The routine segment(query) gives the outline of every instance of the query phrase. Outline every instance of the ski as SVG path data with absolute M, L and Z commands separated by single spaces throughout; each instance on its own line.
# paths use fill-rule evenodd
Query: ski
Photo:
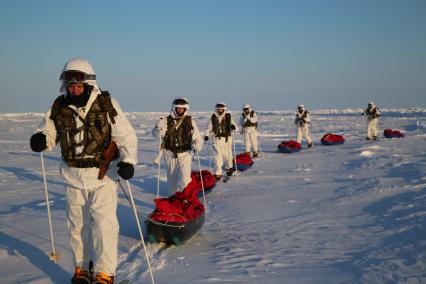
M 172 246 L 171 244 L 161 243 L 153 243 L 155 244 L 150 244 L 148 248 L 151 252 L 153 249 L 152 259 L 158 259 L 166 250 Z M 133 247 L 129 253 L 129 255 L 123 260 L 119 266 L 120 271 L 121 270 L 125 264 L 130 263 L 138 256 L 140 252 L 140 251 L 144 249 L 138 244 Z M 134 282 L 128 279 L 122 279 L 115 282 L 117 284 L 129 284 Z
M 159 255 L 164 251 L 172 246 L 172 244 L 168 244 L 164 243 L 157 251 L 154 255 L 154 256 L 158 256 Z

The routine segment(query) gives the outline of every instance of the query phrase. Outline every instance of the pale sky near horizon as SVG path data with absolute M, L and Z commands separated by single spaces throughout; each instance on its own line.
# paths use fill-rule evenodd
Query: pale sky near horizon
M 168 111 L 173 97 L 183 96 L 189 99 L 192 111 L 212 111 L 216 102 L 225 101 L 231 109 L 239 109 L 243 103 L 251 103 L 256 110 L 294 109 L 302 102 L 308 109 L 353 108 L 365 107 L 372 100 L 382 107 L 426 107 L 426 0 L 300 0 L 288 1 L 284 0 L 146 1 L 87 1 L 19 0 L 0 2 L 0 95 L 1 99 L 0 112 L 42 112 L 47 110 L 59 94 L 59 75 L 67 59 L 78 57 L 89 60 L 95 68 L 100 88 L 108 90 L 118 100 L 125 111 Z

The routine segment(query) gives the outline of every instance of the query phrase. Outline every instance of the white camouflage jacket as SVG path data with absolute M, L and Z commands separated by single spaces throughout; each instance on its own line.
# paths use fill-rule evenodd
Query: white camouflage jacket
M 67 185 L 81 189 L 94 189 L 111 181 L 119 178 L 117 173 L 118 167 L 115 165 L 120 161 L 126 162 L 135 165 L 137 164 L 137 140 L 136 133 L 116 100 L 111 99 L 113 107 L 117 110 L 117 114 L 114 118 L 116 123 L 112 123 L 110 119 L 111 131 L 112 140 L 116 142 L 120 155 L 119 159 L 112 162 L 106 176 L 101 180 L 98 179 L 99 168 L 81 168 L 69 167 L 61 158 L 60 168 L 61 174 Z M 41 126 L 36 130 L 46 135 L 47 145 L 46 151 L 52 151 L 58 141 L 57 136 L 58 134 L 55 127 L 54 121 L 50 119 L 51 108 L 46 113 Z M 86 106 L 78 108 L 74 106 L 70 106 L 83 118 L 85 118 L 96 97 L 102 93 L 97 85 L 92 85 L 93 88 Z M 75 142 L 80 142 L 82 138 L 81 132 L 75 136 Z M 82 122 L 76 118 L 75 120 L 78 127 L 82 126 Z
M 204 136 L 208 136 L 209 138 L 212 134 L 214 140 L 219 139 L 216 137 L 214 137 L 213 129 L 213 125 L 211 117 L 210 116 L 208 125 L 204 133 Z M 220 116 L 217 112 L 214 112 L 214 115 L 218 118 L 219 124 L 224 118 L 225 120 L 225 114 L 227 113 L 226 111 L 221 114 Z M 231 125 L 235 126 L 235 130 L 231 131 L 231 137 L 233 131 L 238 132 L 239 130 L 239 128 L 231 114 Z
M 158 138 L 159 142 L 160 145 L 167 131 L 167 120 L 168 114 L 167 116 L 160 118 L 151 132 L 154 137 Z M 199 152 L 202 150 L 203 144 L 203 140 L 197 125 L 193 118 L 194 117 L 191 117 L 191 121 L 193 129 L 192 140 L 192 147 L 194 151 Z M 172 110 L 169 114 L 174 118 L 176 117 Z
M 308 111 L 306 110 L 305 109 L 302 113 L 296 112 L 296 116 L 294 122 L 295 125 L 299 127 L 303 127 L 310 123 L 311 121 L 310 115 Z

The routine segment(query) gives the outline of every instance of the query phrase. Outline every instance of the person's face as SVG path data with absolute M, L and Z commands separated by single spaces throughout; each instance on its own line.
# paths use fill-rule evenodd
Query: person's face
M 74 96 L 79 96 L 83 94 L 84 90 L 84 85 L 80 83 L 75 83 L 77 84 L 70 84 L 67 88 L 70 94 L 72 94 Z
M 217 112 L 220 116 L 221 115 L 224 113 L 225 109 L 226 108 L 222 108 L 220 107 L 218 109 L 217 107 Z
M 178 116 L 182 116 L 185 112 L 186 109 L 183 107 L 177 107 L 176 106 L 175 111 Z
M 298 108 L 298 112 L 301 113 L 303 112 L 303 108 Z
M 244 108 L 243 110 L 245 114 L 249 114 L 249 108 Z

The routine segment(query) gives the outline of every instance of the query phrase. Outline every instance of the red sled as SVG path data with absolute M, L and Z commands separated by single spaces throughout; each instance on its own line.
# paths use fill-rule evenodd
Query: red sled
M 281 142 L 278 146 L 278 151 L 282 153 L 291 153 L 298 152 L 300 151 L 302 147 L 301 144 L 294 140 L 288 140 L 290 141 L 285 141 Z
M 180 245 L 193 236 L 200 230 L 204 223 L 205 217 L 205 210 L 203 205 L 198 198 L 199 189 L 197 183 L 190 182 L 186 188 L 181 192 L 177 192 L 168 198 L 160 198 L 154 199 L 157 208 L 148 216 L 146 222 L 148 237 L 151 242 L 156 242 L 173 243 L 177 245 Z
M 251 167 L 253 164 L 254 163 L 251 157 L 250 152 L 244 152 L 246 153 L 241 153 L 236 156 L 236 170 L 240 171 L 244 171 Z M 235 160 L 234 162 L 234 170 L 235 168 Z
M 391 129 L 385 129 L 384 132 L 384 136 L 387 138 L 401 138 L 405 137 L 405 135 L 399 131 L 395 131 Z
M 345 141 L 344 137 L 341 135 L 339 135 L 331 133 L 326 133 L 321 139 L 321 144 L 324 145 L 328 146 L 337 145 L 343 144 Z
M 200 172 L 198 171 L 192 171 L 191 174 L 191 179 L 192 179 L 191 183 L 195 183 L 198 191 L 202 193 L 202 186 L 204 186 L 204 190 L 208 192 L 209 192 L 214 188 L 216 184 L 216 180 L 213 174 L 208 170 L 203 170 L 201 171 L 202 175 L 202 179 L 203 183 L 202 185 L 200 177 Z

